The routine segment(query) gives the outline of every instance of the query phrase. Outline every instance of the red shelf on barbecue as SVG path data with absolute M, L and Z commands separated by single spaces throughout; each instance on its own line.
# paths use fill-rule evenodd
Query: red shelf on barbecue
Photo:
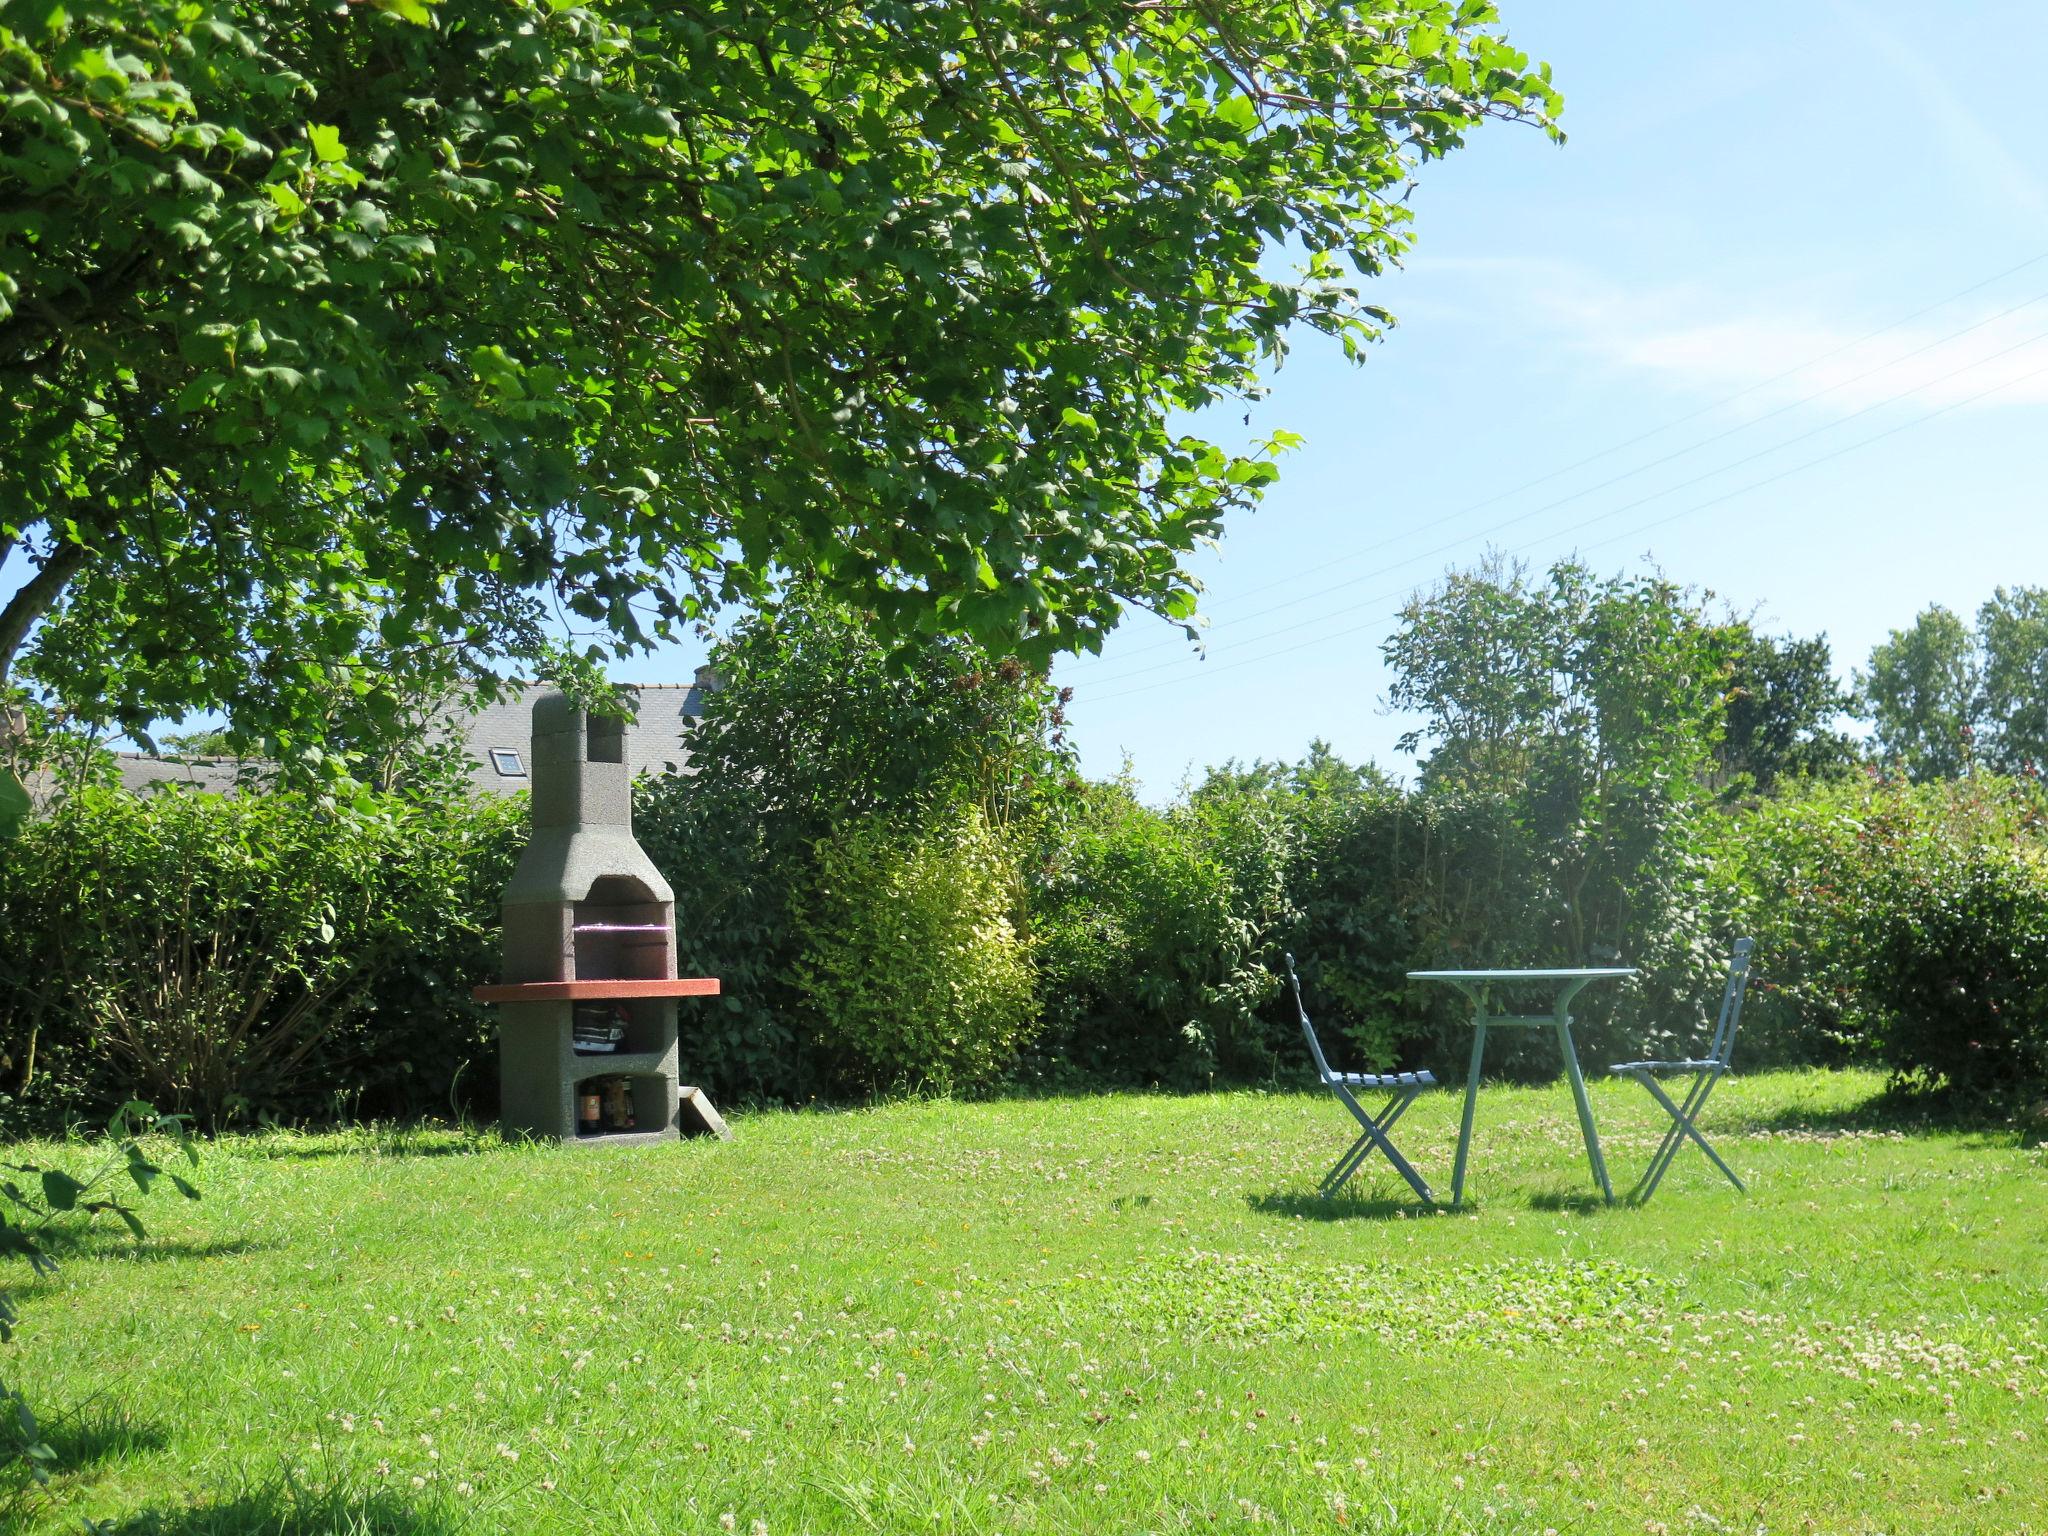
M 485 985 L 472 989 L 475 1000 L 490 1003 L 556 1001 L 621 1000 L 719 995 L 719 978 L 675 978 L 629 979 L 623 978 Z

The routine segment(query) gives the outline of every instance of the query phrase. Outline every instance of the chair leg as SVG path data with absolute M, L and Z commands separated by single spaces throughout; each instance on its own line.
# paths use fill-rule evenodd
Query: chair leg
M 1674 1117 L 1630 1195 L 1631 1202 L 1639 1203 L 1647 1199 L 1649 1194 L 1661 1180 L 1664 1172 L 1683 1140 L 1682 1129 Z M 1647 1073 L 1631 1073 L 1632 1077 L 1655 1097 L 1657 1093 L 1656 1081 Z
M 1682 1113 L 1672 1114 L 1672 1123 L 1638 1184 L 1632 1197 L 1646 1200 L 1664 1175 L 1685 1140 L 1685 1124 L 1697 1115 L 1711 1089 L 1715 1073 L 1701 1072 L 1695 1074 L 1682 1106 Z M 1647 1072 L 1631 1073 L 1655 1098 L 1666 1099 L 1654 1074 Z M 1667 1099 L 1663 1107 L 1672 1113 Z
M 1719 1083 L 1721 1073 L 1707 1074 L 1697 1097 L 1687 1108 L 1684 1131 L 1740 1193 L 1747 1191 L 1739 1178 L 1697 1128 L 1696 1119 L 1713 1087 Z
M 1333 1090 L 1360 1124 L 1362 1131 L 1360 1138 L 1325 1178 L 1321 1193 L 1324 1198 L 1332 1198 L 1376 1147 L 1423 1201 L 1434 1205 L 1434 1196 L 1420 1176 L 1393 1144 L 1386 1133 L 1417 1095 L 1420 1089 L 1403 1090 L 1395 1095 L 1380 1118 L 1373 1117 L 1346 1088 L 1333 1085 Z
M 1334 1194 L 1351 1176 L 1373 1150 L 1374 1142 L 1370 1133 L 1362 1133 L 1319 1183 L 1319 1192 L 1327 1196 Z M 1387 1135 L 1420 1093 L 1420 1088 L 1397 1089 L 1382 1108 L 1376 1120 L 1381 1135 Z
M 1747 1192 L 1740 1179 L 1700 1133 L 1694 1121 L 1721 1074 L 1712 1071 L 1700 1074 L 1682 1107 L 1672 1100 L 1661 1084 L 1646 1074 L 1644 1080 L 1651 1093 L 1672 1117 L 1675 1125 L 1667 1140 L 1672 1142 L 1672 1150 L 1664 1154 L 1661 1166 L 1655 1167 L 1655 1177 L 1649 1181 L 1639 1200 L 1646 1204 L 1675 1156 L 1677 1147 L 1687 1136 L 1698 1146 L 1739 1192 Z
M 1319 1182 L 1318 1191 L 1324 1198 L 1331 1198 L 1352 1175 L 1370 1153 L 1373 1145 L 1372 1138 L 1367 1134 L 1362 1133 Z

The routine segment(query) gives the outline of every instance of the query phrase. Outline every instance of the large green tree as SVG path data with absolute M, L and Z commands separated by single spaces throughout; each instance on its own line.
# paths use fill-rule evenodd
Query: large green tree
M 1858 678 L 1859 703 L 1873 721 L 1876 749 L 1881 757 L 1898 765 L 1915 781 L 1952 777 L 1965 773 L 1974 759 L 1976 730 L 1981 722 L 1980 661 L 1974 636 L 1962 617 L 1938 603 L 1923 611 L 1907 629 L 1895 630 L 1872 650 L 1867 669 Z
M 2048 587 L 2000 588 L 1979 608 L 1976 631 L 1981 660 L 1982 713 L 1991 728 L 1983 752 L 1993 766 L 2007 773 L 2048 771 Z
M 1831 649 L 1824 634 L 1806 638 L 1767 635 L 1739 619 L 1722 627 L 1730 668 L 1723 710 L 1723 731 L 1715 752 L 1724 793 L 1771 792 L 1785 779 L 1830 779 L 1852 773 L 1859 756 L 1858 744 L 1840 729 L 1840 720 L 1852 707 L 1851 695 L 1835 678 Z
M 1511 805 L 1546 864 L 1555 918 L 1552 951 L 1575 961 L 1624 951 L 1637 959 L 1682 937 L 1669 931 L 1663 916 L 1681 907 L 1679 886 L 1689 878 L 1682 824 L 1687 808 L 1702 798 L 1721 731 L 1730 660 L 1728 631 L 1710 620 L 1696 595 L 1655 576 L 1600 577 L 1579 561 L 1563 560 L 1541 576 L 1495 559 L 1412 599 L 1401 611 L 1401 628 L 1382 647 L 1393 677 L 1388 701 L 1420 720 L 1400 741 L 1405 751 L 1428 749 L 1422 765 L 1425 788 L 1498 796 Z
M 287 750 L 345 706 L 375 715 L 496 662 L 544 663 L 566 627 L 584 657 L 653 640 L 727 602 L 759 600 L 792 572 L 871 613 L 888 640 L 964 631 L 1029 659 L 1095 645 L 1127 604 L 1186 619 L 1195 591 L 1181 559 L 1273 475 L 1267 453 L 1236 456 L 1186 431 L 1187 412 L 1256 393 L 1297 324 L 1364 346 L 1387 321 L 1354 287 L 1406 248 L 1411 177 L 1489 116 L 1550 124 L 1558 99 L 1480 0 L 886 0 L 852 7 L 743 0 L 367 0 L 0 0 L 0 556 L 0 663 L 90 718 L 135 732 L 154 719 L 225 706 L 237 732 Z

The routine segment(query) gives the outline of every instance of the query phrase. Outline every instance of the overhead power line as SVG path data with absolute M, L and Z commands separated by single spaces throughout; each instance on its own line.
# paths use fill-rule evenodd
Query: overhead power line
M 1712 469 L 1541 537 L 1546 538 L 1591 526 L 1704 482 L 1838 428 L 1931 387 L 1951 381 L 2048 338 L 2048 331 L 2043 331 L 1936 378 L 1925 381 L 1852 412 Z M 1307 598 L 1323 596 L 1466 547 L 1475 541 L 1526 520 L 1526 513 L 1382 567 L 1338 586 L 1306 594 Z M 1341 616 L 1341 612 L 1318 615 L 1250 637 L 1255 642 L 1302 630 Z M 1185 654 L 1112 675 L 1102 681 L 1119 682 L 1183 663 Z
M 1598 548 L 1641 535 L 1866 447 L 1998 393 L 2048 375 L 2047 364 L 1808 460 L 1583 547 Z M 1257 655 L 1203 669 L 1195 675 L 1171 677 L 1077 701 L 1084 703 L 1104 703 L 1190 682 L 1207 681 L 1219 673 L 1262 664 L 1286 655 L 1378 628 L 1395 614 L 1390 609 L 1360 623 Z M 1612 513 L 1537 538 L 1506 552 L 1524 553 L 1556 537 L 1607 519 Z M 1367 600 L 1369 605 L 1396 600 L 1412 589 L 1405 586 Z M 1327 615 L 1321 623 L 1340 615 Z M 2044 332 L 2033 341 L 2048 337 Z
M 1320 562 L 1326 569 L 1378 552 L 1429 526 L 1464 517 L 1721 409 L 2018 273 L 2048 260 L 2047 250 L 1793 367 L 1658 426 L 1510 489 L 1430 520 L 1408 526 L 1374 542 Z M 1502 521 L 1467 537 L 1482 538 L 1610 487 L 1882 373 L 2048 298 L 2048 289 L 2014 305 L 1952 331 L 1910 351 L 1598 483 Z M 1295 608 L 1300 602 L 1367 582 L 1391 567 L 1382 567 L 1311 592 L 1294 596 L 1285 603 L 1221 621 L 1216 629 Z M 1234 603 L 1289 584 L 1292 578 L 1284 577 L 1233 594 L 1220 602 Z M 1186 642 L 1184 636 L 1165 636 L 1133 648 L 1135 655 Z M 1082 664 L 1102 664 L 1102 658 L 1081 658 Z

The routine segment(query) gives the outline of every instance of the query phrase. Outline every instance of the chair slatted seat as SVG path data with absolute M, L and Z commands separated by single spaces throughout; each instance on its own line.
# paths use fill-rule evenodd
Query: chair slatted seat
M 1334 1197 L 1376 1147 L 1423 1201 L 1434 1204 L 1436 1200 L 1426 1183 L 1391 1141 L 1388 1133 L 1421 1092 L 1437 1085 L 1430 1072 L 1348 1073 L 1335 1071 L 1330 1066 L 1305 1007 L 1292 954 L 1283 956 L 1301 1025 L 1320 1078 L 1361 1127 L 1360 1135 L 1320 1182 L 1317 1192 L 1325 1199 Z M 1353 1091 L 1386 1091 L 1392 1095 L 1376 1116 L 1360 1104 Z
M 1714 1035 L 1704 1056 L 1681 1059 L 1627 1062 L 1611 1065 L 1610 1072 L 1642 1083 L 1673 1121 L 1630 1198 L 1640 1205 L 1651 1198 L 1677 1153 L 1690 1138 L 1739 1191 L 1745 1191 L 1740 1179 L 1701 1134 L 1695 1121 L 1715 1086 L 1732 1071 L 1732 1052 L 1747 985 L 1754 942 L 1746 937 L 1735 942 Z M 1659 1080 L 1661 1076 L 1693 1075 L 1682 1099 L 1676 1101 Z

